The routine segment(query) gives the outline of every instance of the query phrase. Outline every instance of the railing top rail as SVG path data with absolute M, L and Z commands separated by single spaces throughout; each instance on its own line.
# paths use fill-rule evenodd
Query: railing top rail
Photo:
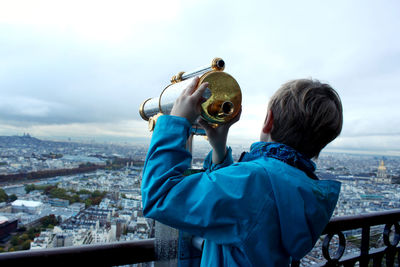
M 40 266 L 52 266 L 56 263 L 57 266 L 76 266 L 89 260 L 91 265 L 96 266 L 107 266 L 128 264 L 154 261 L 156 260 L 155 249 L 155 239 L 148 239 L 144 240 L 130 241 L 108 243 L 56 248 L 31 250 L 3 253 L 0 254 L 0 266 L 23 266 L 28 263 L 33 266 L 37 264 Z
M 326 227 L 323 233 L 324 234 L 335 231 L 341 231 L 353 229 L 361 228 L 365 226 L 371 226 L 390 223 L 392 222 L 396 222 L 400 221 L 400 209 L 395 209 L 391 210 L 370 213 L 357 215 L 336 217 L 332 218 Z

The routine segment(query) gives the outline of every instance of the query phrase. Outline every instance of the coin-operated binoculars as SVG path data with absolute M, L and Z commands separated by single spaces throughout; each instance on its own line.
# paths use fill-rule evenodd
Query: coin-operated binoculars
M 208 82 L 208 88 L 203 96 L 207 100 L 201 104 L 201 116 L 211 124 L 217 125 L 226 123 L 233 119 L 240 111 L 242 98 L 240 87 L 236 80 L 230 75 L 223 71 L 225 67 L 225 62 L 220 58 L 214 58 L 210 66 L 202 67 L 190 72 L 180 72 L 171 78 L 171 83 L 161 92 L 160 96 L 145 100 L 141 105 L 139 111 L 141 117 L 149 122 L 149 130 L 152 131 L 154 129 L 157 118 L 161 115 L 166 114 L 170 114 L 175 101 L 187 87 L 196 76 L 199 76 L 198 86 L 205 82 Z

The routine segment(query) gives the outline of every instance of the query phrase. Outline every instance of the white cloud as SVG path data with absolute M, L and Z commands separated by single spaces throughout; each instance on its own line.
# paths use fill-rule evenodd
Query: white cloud
M 65 131 L 78 135 L 93 134 L 107 136 L 125 136 L 128 130 L 133 135 L 144 136 L 142 130 L 135 130 L 124 121 L 139 120 L 138 107 L 144 99 L 158 95 L 173 75 L 180 71 L 186 71 L 208 63 L 215 55 L 224 58 L 227 64 L 226 71 L 237 79 L 243 91 L 243 118 L 231 129 L 232 139 L 258 139 L 261 125 L 265 115 L 268 99 L 281 84 L 290 79 L 308 77 L 317 78 L 330 83 L 341 95 L 344 107 L 344 126 L 340 146 L 385 147 L 383 143 L 367 136 L 379 136 L 389 144 L 394 141 L 400 130 L 400 111 L 398 105 L 400 77 L 400 47 L 398 10 L 400 5 L 397 1 L 388 1 L 384 4 L 372 1 L 283 1 L 254 1 L 250 3 L 226 1 L 92 1 L 39 1 L 1 1 L 0 6 L 0 116 L 3 133 L 10 132 L 12 127 L 26 128 L 44 135 L 58 135 Z M 112 130 L 114 125 L 119 125 L 118 131 Z
M 9 133 L 20 135 L 23 133 L 28 133 L 36 137 L 46 138 L 50 137 L 67 140 L 67 138 L 82 139 L 94 139 L 98 138 L 105 141 L 107 138 L 114 140 L 134 141 L 136 137 L 143 138 L 148 138 L 152 135 L 148 130 L 146 121 L 131 120 L 129 121 L 117 121 L 114 123 L 81 123 L 59 124 L 46 124 L 21 126 L 0 125 L 0 134 Z
M 41 32 L 46 31 L 52 31 L 68 35 L 74 35 L 79 38 L 87 41 L 96 42 L 103 42 L 118 43 L 126 40 L 133 34 L 145 34 L 147 26 L 165 22 L 175 18 L 180 8 L 179 0 L 173 1 L 130 1 L 126 0 L 106 1 L 91 0 L 79 1 L 75 0 L 65 1 L 37 0 L 39 1 L 17 1 L 6 1 L 0 4 L 0 23 L 27 27 Z

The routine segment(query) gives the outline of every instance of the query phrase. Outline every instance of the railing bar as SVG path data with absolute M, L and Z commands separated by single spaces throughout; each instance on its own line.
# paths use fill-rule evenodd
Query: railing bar
M 369 263 L 369 252 L 370 234 L 370 226 L 364 226 L 362 229 L 361 251 L 360 254 L 360 266 L 362 267 L 366 266 L 367 267 Z
M 346 261 L 348 262 L 344 262 L 343 265 L 345 267 L 354 267 L 357 261 Z
M 376 225 L 385 224 L 389 222 L 395 222 L 400 221 L 400 209 L 394 209 L 392 210 L 384 211 L 365 214 L 350 216 L 346 216 L 336 217 L 332 218 L 323 233 L 325 234 L 329 232 L 336 231 L 340 231 L 344 230 L 351 229 L 361 228 L 366 225 L 372 226 Z
M 361 258 L 360 254 L 356 253 L 352 253 L 354 254 L 349 254 L 345 255 L 338 261 L 339 265 L 342 264 L 344 264 L 343 265 L 348 263 L 353 264 L 361 259 Z M 382 258 L 385 252 L 386 248 L 387 247 L 383 247 L 381 248 L 374 248 L 370 249 L 369 253 L 370 257 L 379 257 L 381 254 Z M 326 265 L 326 261 L 325 263 L 320 263 L 312 265 L 314 267 L 320 266 L 324 266 Z M 399 253 L 400 251 L 400 246 L 396 247 L 396 249 Z
M 298 261 L 292 260 L 291 263 L 290 267 L 299 267 L 300 265 L 300 261 Z
M 397 257 L 398 255 L 397 259 L 397 263 L 399 267 L 400 265 L 400 248 L 398 248 L 397 251 Z
M 64 266 L 68 265 L 73 266 L 78 262 L 83 262 L 89 260 L 92 265 L 103 266 L 127 264 L 154 261 L 156 260 L 154 239 L 146 239 L 148 240 L 131 241 L 79 246 L 58 248 L 21 251 L 0 254 L 0 266 L 18 266 L 23 263 L 28 263 L 31 265 L 37 263 L 42 266 L 44 264 L 57 266 L 60 264 Z
M 360 259 L 360 255 L 358 254 L 350 254 L 345 256 L 343 256 L 338 262 L 340 267 L 340 265 L 350 264 L 354 265 Z M 330 266 L 326 260 L 324 263 L 318 263 L 311 266 L 313 267 L 319 267 L 326 266 Z

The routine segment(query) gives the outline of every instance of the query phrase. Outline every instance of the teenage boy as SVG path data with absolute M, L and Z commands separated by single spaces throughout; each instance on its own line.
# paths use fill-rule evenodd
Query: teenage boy
M 319 180 L 314 173 L 315 165 L 311 159 L 317 157 L 322 149 L 340 134 L 343 122 L 341 101 L 337 93 L 327 84 L 308 79 L 294 80 L 284 84 L 273 96 L 268 105 L 268 111 L 261 130 L 260 141 L 253 144 L 249 153 L 244 153 L 238 163 L 233 162 L 230 148 L 226 148 L 226 143 L 229 127 L 238 120 L 240 115 L 231 122 L 215 128 L 211 127 L 204 121 L 200 120 L 213 150 L 206 158 L 204 164 L 205 172 L 183 176 L 184 171 L 190 167 L 191 155 L 185 148 L 190 129 L 199 116 L 203 92 L 209 84 L 205 83 L 199 86 L 196 78 L 176 101 L 170 115 L 160 116 L 154 131 L 143 171 L 142 186 L 143 210 L 145 216 L 153 218 L 165 224 L 205 238 L 201 266 L 288 266 L 291 259 L 299 260 L 311 250 L 330 218 L 336 205 L 340 189 L 340 182 L 325 180 Z

